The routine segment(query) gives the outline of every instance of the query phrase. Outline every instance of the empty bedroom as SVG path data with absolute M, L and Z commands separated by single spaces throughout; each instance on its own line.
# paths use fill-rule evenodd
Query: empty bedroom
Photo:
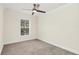
M 0 54 L 3 55 L 78 55 L 79 53 L 79 45 L 78 47 L 79 43 L 79 3 L 0 3 Z

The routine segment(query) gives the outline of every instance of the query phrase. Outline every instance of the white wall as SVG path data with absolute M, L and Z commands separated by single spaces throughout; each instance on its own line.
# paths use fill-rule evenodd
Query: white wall
M 36 28 L 36 21 L 35 17 L 31 16 L 31 15 L 19 13 L 17 12 L 6 8 L 4 12 L 4 24 L 5 22 L 4 27 L 4 44 L 6 44 L 18 42 L 32 39 L 36 39 L 37 37 L 36 31 L 37 33 Z M 30 35 L 22 36 L 20 34 L 20 19 L 29 19 L 30 23 Z
M 3 47 L 3 8 L 0 4 L 0 55 Z
M 39 17 L 39 22 L 38 20 L 39 24 L 39 28 L 38 26 L 39 32 L 39 37 L 38 35 L 39 39 L 40 39 L 47 42 L 58 46 L 71 51 L 72 52 L 79 54 L 79 5 L 77 4 L 69 4 L 67 5 L 66 5 L 51 11 L 46 14 L 42 15 Z

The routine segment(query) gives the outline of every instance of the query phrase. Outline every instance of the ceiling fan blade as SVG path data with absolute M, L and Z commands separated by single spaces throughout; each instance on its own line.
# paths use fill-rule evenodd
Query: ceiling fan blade
M 32 11 L 36 9 L 36 4 L 33 4 L 34 8 L 33 7 Z
M 36 4 L 33 4 L 34 8 L 36 8 Z
M 37 4 L 37 8 L 39 8 L 40 4 Z
M 36 9 L 41 5 L 39 4 L 33 4 L 34 8 L 32 9 Z
M 46 13 L 46 11 L 38 10 L 36 10 L 37 12 Z
M 34 12 L 32 12 L 32 15 L 34 15 Z

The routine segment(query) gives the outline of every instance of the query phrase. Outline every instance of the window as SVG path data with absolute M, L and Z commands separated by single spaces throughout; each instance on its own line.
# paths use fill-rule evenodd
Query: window
M 29 35 L 29 20 L 21 19 L 21 35 Z

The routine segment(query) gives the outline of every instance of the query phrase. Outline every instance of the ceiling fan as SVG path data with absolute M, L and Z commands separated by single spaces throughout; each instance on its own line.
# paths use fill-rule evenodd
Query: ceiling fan
M 23 9 L 26 10 L 32 10 L 32 15 L 34 15 L 34 13 L 38 12 L 42 13 L 46 13 L 46 11 L 39 10 L 39 8 L 40 4 L 33 4 L 33 8 L 31 9 Z

